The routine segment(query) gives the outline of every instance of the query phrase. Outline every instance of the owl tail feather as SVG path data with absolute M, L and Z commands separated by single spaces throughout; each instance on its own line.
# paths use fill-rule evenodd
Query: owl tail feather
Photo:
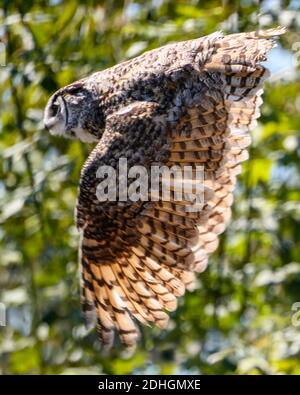
M 166 311 L 174 311 L 177 307 L 177 297 L 183 295 L 186 289 L 192 289 L 194 281 L 193 273 L 159 264 L 147 257 L 140 258 L 134 252 L 129 256 L 120 258 L 113 263 L 98 264 L 82 256 L 81 267 L 82 308 L 88 325 L 92 323 L 92 316 L 97 319 L 97 331 L 103 346 L 107 349 L 111 348 L 114 342 L 114 332 L 117 331 L 121 342 L 126 348 L 134 348 L 139 338 L 139 332 L 136 321 L 146 325 L 154 324 L 162 329 L 167 326 L 169 317 Z

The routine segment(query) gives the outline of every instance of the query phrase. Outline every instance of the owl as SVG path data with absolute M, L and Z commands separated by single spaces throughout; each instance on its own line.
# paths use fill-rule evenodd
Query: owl
M 230 218 L 236 179 L 241 170 L 241 162 L 247 159 L 247 148 L 251 141 L 250 132 L 260 114 L 259 109 L 262 103 L 263 83 L 270 73 L 261 63 L 266 60 L 266 54 L 274 46 L 274 38 L 286 30 L 279 28 L 227 35 L 218 32 L 198 39 L 173 43 L 145 53 L 140 56 L 89 76 L 60 89 L 51 96 L 45 109 L 44 125 L 52 134 L 96 144 L 82 168 L 76 210 L 76 221 L 81 237 L 80 245 L 81 303 L 87 324 L 95 324 L 104 348 L 113 346 L 115 332 L 125 347 L 134 348 L 139 338 L 139 323 L 164 328 L 168 325 L 168 312 L 176 310 L 178 298 L 195 286 L 195 273 L 205 271 L 210 254 L 218 247 L 218 235 L 223 232 Z M 124 190 L 118 187 L 122 180 L 117 177 L 115 199 L 102 199 L 97 192 L 102 180 L 98 173 L 100 168 L 110 168 L 118 174 L 123 168 L 122 159 L 130 169 L 135 166 L 143 167 L 148 175 L 154 166 L 190 170 L 184 180 L 196 192 L 186 191 L 178 198 L 180 186 L 172 176 L 168 186 L 169 194 L 166 198 L 159 191 L 155 194 L 146 193 L 146 198 L 131 199 L 129 194 L 121 199 Z M 194 176 L 199 166 L 203 169 L 201 181 Z M 128 189 L 133 185 L 134 180 L 128 178 Z M 163 175 L 159 181 L 159 188 L 164 185 Z

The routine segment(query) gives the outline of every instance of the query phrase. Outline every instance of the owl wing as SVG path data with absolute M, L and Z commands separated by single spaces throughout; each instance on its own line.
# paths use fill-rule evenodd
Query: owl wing
M 89 158 L 83 172 L 77 209 L 77 222 L 82 232 L 81 251 L 81 279 L 83 308 L 89 320 L 91 312 L 96 312 L 99 335 L 105 345 L 112 346 L 115 328 L 123 344 L 129 347 L 135 345 L 139 335 L 134 319 L 144 324 L 153 323 L 164 329 L 168 321 L 167 311 L 176 310 L 178 297 L 184 294 L 185 290 L 193 287 L 194 273 L 204 271 L 209 256 L 218 246 L 218 235 L 223 232 L 230 217 L 230 209 L 233 199 L 232 195 L 237 175 L 241 170 L 241 162 L 247 159 L 247 147 L 251 141 L 249 133 L 259 115 L 263 83 L 269 72 L 259 63 L 266 59 L 266 53 L 273 45 L 272 41 L 259 36 L 270 36 L 279 32 L 274 30 L 257 33 L 248 33 L 228 36 L 214 43 L 215 50 L 209 60 L 202 66 L 200 79 L 195 79 L 193 87 L 199 85 L 200 94 L 195 90 L 177 97 L 177 106 L 167 111 L 162 109 L 155 103 L 137 103 L 116 114 L 108 124 L 103 140 Z M 158 201 L 132 203 L 121 206 L 116 203 L 104 204 L 90 198 L 95 192 L 95 169 L 106 155 L 106 162 L 116 166 L 115 160 L 122 154 L 130 158 L 136 153 L 138 162 L 147 166 L 154 162 L 181 169 L 185 166 L 190 166 L 188 185 L 193 193 L 185 192 L 179 202 L 175 194 L 183 187 L 174 182 L 170 182 L 170 195 L 167 200 L 159 196 Z M 154 134 L 158 138 L 151 140 L 159 143 L 148 155 L 142 139 Z M 198 165 L 203 167 L 203 190 L 197 191 L 196 187 L 199 182 L 195 176 Z M 165 136 L 169 148 L 159 158 L 159 146 L 165 142 L 160 136 Z M 101 223 L 97 219 L 98 211 L 102 211 Z M 131 140 L 126 139 L 126 135 L 138 136 Z M 99 163 L 99 151 L 103 151 L 104 146 L 104 152 Z M 142 130 L 142 134 L 136 134 L 136 130 Z

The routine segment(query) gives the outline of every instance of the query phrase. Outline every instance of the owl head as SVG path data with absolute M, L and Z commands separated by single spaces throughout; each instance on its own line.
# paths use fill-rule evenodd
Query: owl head
M 49 130 L 51 134 L 71 138 L 77 138 L 85 142 L 94 142 L 99 141 L 103 131 L 104 122 L 98 95 L 88 79 L 84 79 L 76 82 L 60 89 L 51 96 L 47 104 L 44 114 L 44 127 Z

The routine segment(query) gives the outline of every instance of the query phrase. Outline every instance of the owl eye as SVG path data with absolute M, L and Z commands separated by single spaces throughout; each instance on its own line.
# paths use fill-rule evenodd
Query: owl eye
M 84 95 L 84 93 L 82 92 L 75 92 L 77 93 L 72 93 L 73 96 L 79 97 L 83 97 Z
M 72 87 L 68 89 L 68 93 L 73 96 L 80 97 L 84 96 L 84 92 L 82 91 L 82 87 L 80 86 L 74 86 L 76 87 Z

